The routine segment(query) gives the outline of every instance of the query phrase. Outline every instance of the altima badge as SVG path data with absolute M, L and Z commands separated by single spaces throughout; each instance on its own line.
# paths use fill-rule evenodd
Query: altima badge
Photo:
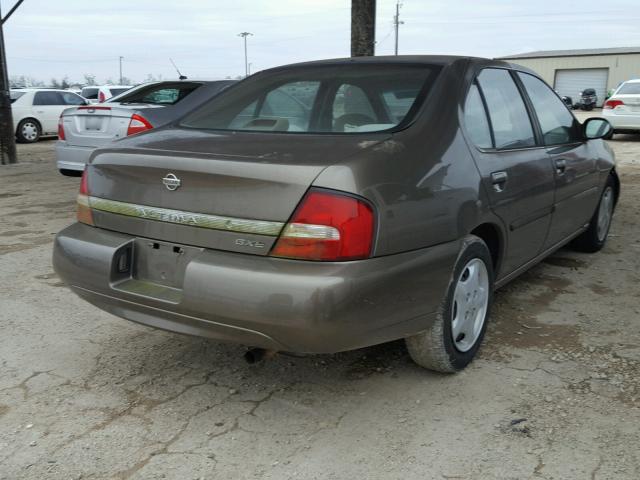
M 172 173 L 168 173 L 162 180 L 162 183 L 165 185 L 168 190 L 173 191 L 177 189 L 177 188 L 181 186 L 181 181 L 177 176 Z

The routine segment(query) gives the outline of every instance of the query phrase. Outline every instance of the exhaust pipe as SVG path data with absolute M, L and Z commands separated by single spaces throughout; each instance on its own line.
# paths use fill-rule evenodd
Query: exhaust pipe
M 249 364 L 255 364 L 260 362 L 274 357 L 278 352 L 274 350 L 270 350 L 259 348 L 250 348 L 244 355 L 245 361 Z

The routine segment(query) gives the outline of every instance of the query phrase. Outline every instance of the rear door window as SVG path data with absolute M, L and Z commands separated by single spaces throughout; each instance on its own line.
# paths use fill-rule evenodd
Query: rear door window
M 40 91 L 42 92 L 36 92 L 34 98 L 33 105 L 45 106 L 50 105 L 64 105 L 63 99 L 59 92 Z
M 488 68 L 483 70 L 478 76 L 478 82 L 485 98 L 494 135 L 496 149 L 507 149 L 531 147 L 536 145 L 533 128 L 524 102 L 517 87 L 508 70 Z
M 478 86 L 474 82 L 470 89 L 465 102 L 464 113 L 464 120 L 465 128 L 472 142 L 479 148 L 490 148 L 493 146 L 489 124 L 485 109 Z
M 580 128 L 574 117 L 568 110 L 565 105 L 551 89 L 539 79 L 526 73 L 518 72 L 518 75 L 522 82 L 534 108 L 542 131 L 544 143 L 546 146 L 578 142 L 582 140 Z

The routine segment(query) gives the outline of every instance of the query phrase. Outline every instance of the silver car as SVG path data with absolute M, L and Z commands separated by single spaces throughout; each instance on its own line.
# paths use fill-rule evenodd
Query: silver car
M 58 133 L 59 140 L 56 146 L 57 167 L 64 176 L 80 176 L 92 152 L 97 148 L 119 139 L 164 125 L 209 99 L 233 81 L 163 81 L 143 84 L 99 104 L 83 105 L 65 110 L 59 118 Z

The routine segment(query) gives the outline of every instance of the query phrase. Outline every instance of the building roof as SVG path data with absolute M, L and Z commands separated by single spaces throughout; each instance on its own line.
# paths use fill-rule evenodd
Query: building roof
M 631 54 L 640 54 L 640 47 L 620 47 L 616 48 L 579 49 L 569 50 L 558 50 L 536 51 L 500 57 L 497 59 L 508 60 L 514 59 L 535 58 L 564 57 L 579 56 L 608 55 Z

